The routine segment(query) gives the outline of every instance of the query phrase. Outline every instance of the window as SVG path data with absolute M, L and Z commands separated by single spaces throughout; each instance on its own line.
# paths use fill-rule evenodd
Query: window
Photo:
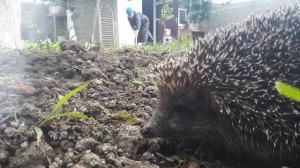
M 186 9 L 180 8 L 178 10 L 178 25 L 180 26 L 184 26 L 186 22 L 186 19 L 187 13 Z

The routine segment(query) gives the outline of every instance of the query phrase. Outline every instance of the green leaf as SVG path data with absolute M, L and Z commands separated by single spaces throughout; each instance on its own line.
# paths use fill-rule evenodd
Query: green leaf
M 41 130 L 42 129 L 38 127 L 34 127 L 34 129 L 37 135 L 37 139 L 40 139 L 42 137 L 43 133 L 43 131 Z
M 132 82 L 133 84 L 138 85 L 143 85 L 143 80 L 140 78 L 135 78 Z
M 34 127 L 34 129 L 37 135 L 37 137 L 36 135 L 37 140 L 38 147 L 41 141 L 41 138 L 43 134 L 43 130 L 42 132 L 41 128 L 37 127 Z
M 289 85 L 280 81 L 276 81 L 275 84 L 275 86 L 277 90 L 281 95 L 286 96 L 286 97 L 294 100 L 298 102 L 300 102 L 300 91 L 299 89 Z
M 81 91 L 87 88 L 90 83 L 89 81 L 88 83 L 86 83 L 78 87 L 67 94 L 57 103 L 52 111 L 52 113 L 54 113 L 67 101 L 76 94 Z
M 125 121 L 127 122 L 125 123 L 132 125 L 136 125 L 141 123 L 141 121 L 132 114 L 131 115 L 128 111 L 124 110 L 122 110 L 115 113 L 115 115 L 116 117 Z
M 82 119 L 87 120 L 88 120 L 92 119 L 82 113 L 78 112 L 65 112 L 63 113 L 50 115 L 46 117 L 42 123 L 39 125 L 43 125 L 46 122 L 52 120 L 56 118 L 63 117 L 70 117 Z M 93 119 L 92 120 L 97 123 L 99 122 Z
M 52 120 L 56 118 L 63 117 L 70 117 L 82 119 L 88 120 L 90 118 L 82 113 L 78 112 L 63 112 L 65 113 L 57 114 L 50 115 L 43 121 L 47 121 L 46 122 L 50 120 Z

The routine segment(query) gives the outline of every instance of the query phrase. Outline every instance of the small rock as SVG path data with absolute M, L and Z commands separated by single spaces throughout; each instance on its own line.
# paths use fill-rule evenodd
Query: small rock
M 7 127 L 4 131 L 4 133 L 7 135 L 4 135 L 10 138 L 14 136 L 15 134 L 16 136 L 15 131 L 16 133 L 16 129 L 11 127 Z
M 128 108 L 128 110 L 136 110 L 137 109 L 137 105 L 135 103 L 131 103 Z
M 124 154 L 124 153 L 123 149 L 120 149 L 120 147 L 117 151 L 118 154 L 120 155 Z
M 68 164 L 73 163 L 73 159 L 76 157 L 75 154 L 72 149 L 68 149 L 70 150 L 66 153 L 65 153 L 63 158 L 64 162 Z
M 48 134 L 53 140 L 57 140 L 59 137 L 58 133 L 54 131 L 49 131 Z
M 71 127 L 71 126 L 66 124 L 62 124 L 60 127 L 60 131 L 66 131 L 70 129 Z
M 50 164 L 49 168 L 60 168 L 62 166 L 63 162 L 60 158 L 56 157 L 52 163 Z
M 31 168 L 46 168 L 46 167 L 42 165 L 39 165 L 35 166 L 31 166 Z
M 68 138 L 68 132 L 66 131 L 61 131 L 60 134 L 60 139 L 63 140 Z
M 28 147 L 28 142 L 26 141 L 21 144 L 21 148 L 23 148 L 23 149 Z
M 124 109 L 126 107 L 127 103 L 127 102 L 120 100 L 116 102 L 116 104 L 117 108 L 122 109 Z
M 127 74 L 127 76 L 129 80 L 134 79 L 135 75 L 133 72 L 127 69 L 123 71 L 126 76 Z
M 74 77 L 76 73 L 76 69 L 68 67 L 64 67 L 64 69 L 63 67 L 61 71 L 60 69 L 60 75 L 61 73 L 64 78 L 69 78 L 70 79 Z
M 85 79 L 89 79 L 102 78 L 107 79 L 107 77 L 100 69 L 96 68 L 89 68 L 91 69 L 86 69 L 82 71 L 82 75 Z
M 115 82 L 119 84 L 119 83 L 123 83 L 125 80 L 124 76 L 120 74 L 116 74 L 115 76 L 114 74 L 113 81 Z
M 87 167 L 77 164 L 72 167 L 73 168 L 85 168 Z
M 106 153 L 111 151 L 112 147 L 111 144 L 107 143 L 103 143 L 105 144 L 101 144 L 97 146 L 97 151 L 98 149 L 99 153 L 106 154 Z
M 156 91 L 158 89 L 154 86 L 149 86 L 147 87 L 146 87 L 145 91 L 147 92 Z
M 145 161 L 156 162 L 157 160 L 157 158 L 153 155 L 155 154 L 153 154 L 148 151 L 144 153 L 143 154 L 141 158 L 144 162 Z
M 6 162 L 7 158 L 8 160 L 9 154 L 9 153 L 6 149 L 4 145 L 0 145 L 0 163 L 2 163 Z
M 7 124 L 5 123 L 1 124 L 0 125 L 0 132 L 2 132 L 7 128 Z
M 59 44 L 62 51 L 68 51 L 70 53 L 75 53 L 86 52 L 86 50 L 84 44 L 80 43 L 82 42 L 74 41 L 61 41 Z
M 149 106 L 145 106 L 144 108 L 146 112 L 152 112 L 153 111 L 152 107 Z
M 148 148 L 149 151 L 154 153 L 158 151 L 160 147 L 159 141 L 156 139 L 152 139 L 149 141 Z
M 102 165 L 106 164 L 105 160 L 101 159 L 100 158 L 99 156 L 89 150 L 87 150 L 87 152 L 86 150 L 81 158 L 80 157 L 81 163 L 82 161 L 85 165 L 89 165 L 93 167 L 97 167 L 95 166 L 100 167 Z
M 41 140 L 40 147 L 38 147 L 36 142 L 31 143 L 25 150 L 17 150 L 14 156 L 10 157 L 9 160 L 9 167 L 24 167 L 21 165 L 27 165 L 27 167 L 33 167 L 37 165 L 46 165 L 48 162 L 47 156 L 52 156 L 53 154 L 53 148 L 43 141 L 42 142 Z
M 155 105 L 158 100 L 156 99 L 158 98 L 151 98 L 150 101 L 150 105 Z
M 105 102 L 105 107 L 109 108 L 113 108 L 116 107 L 116 100 L 112 100 L 108 102 Z
M 60 144 L 61 148 L 62 148 L 66 150 L 75 146 L 76 145 L 72 142 L 68 140 L 63 140 L 63 142 L 62 140 Z
M 159 168 L 159 166 L 152 164 L 151 163 L 147 161 L 143 162 L 141 161 L 137 161 L 131 160 L 123 156 L 118 159 L 118 160 L 122 162 L 122 165 L 125 165 L 122 167 L 138 168 Z
M 83 150 L 89 148 L 93 148 L 94 146 L 99 144 L 99 142 L 92 138 L 88 137 L 89 138 L 84 138 L 81 140 L 77 141 L 76 145 L 75 146 L 76 149 Z
M 114 153 L 108 153 L 106 156 L 107 162 L 111 163 L 115 163 L 117 161 L 116 157 Z

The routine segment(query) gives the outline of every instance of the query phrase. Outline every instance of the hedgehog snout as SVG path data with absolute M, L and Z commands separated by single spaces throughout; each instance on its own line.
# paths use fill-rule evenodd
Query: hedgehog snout
M 154 128 L 152 124 L 148 124 L 146 125 L 143 127 L 142 127 L 140 131 L 142 135 L 146 138 L 150 138 L 154 137 Z

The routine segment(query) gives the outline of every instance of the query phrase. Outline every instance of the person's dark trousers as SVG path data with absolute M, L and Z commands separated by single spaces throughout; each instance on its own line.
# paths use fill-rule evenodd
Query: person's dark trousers
M 148 23 L 146 23 L 142 25 L 141 26 L 138 37 L 138 43 L 146 43 L 148 41 L 148 37 L 150 38 L 149 40 L 153 41 L 153 38 L 149 30 L 149 26 L 150 24 Z

